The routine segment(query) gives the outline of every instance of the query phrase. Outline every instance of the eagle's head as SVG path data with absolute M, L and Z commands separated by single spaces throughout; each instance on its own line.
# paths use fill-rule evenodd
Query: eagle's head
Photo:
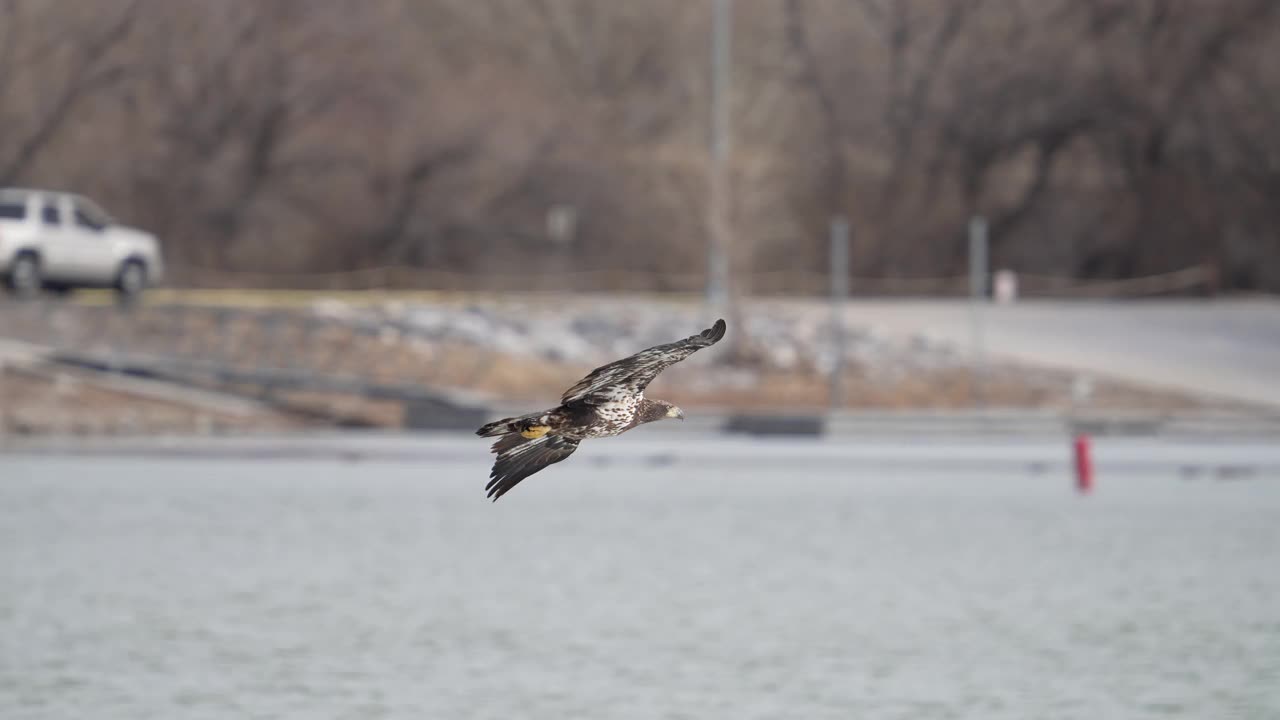
M 638 418 L 641 423 L 651 422 L 668 419 L 684 419 L 684 412 L 678 407 L 663 400 L 653 400 L 646 398 L 638 409 Z

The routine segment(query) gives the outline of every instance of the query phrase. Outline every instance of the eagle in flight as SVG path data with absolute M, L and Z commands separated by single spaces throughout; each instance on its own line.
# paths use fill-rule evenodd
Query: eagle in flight
M 715 344 L 725 336 L 727 325 L 721 318 L 710 328 L 682 340 L 653 347 L 595 369 L 563 394 L 560 405 L 552 409 L 489 423 L 475 431 L 480 437 L 499 437 L 492 447 L 496 457 L 486 489 L 487 495 L 495 501 L 527 477 L 570 456 L 584 439 L 616 436 L 641 424 L 671 418 L 683 419 L 683 412 L 672 403 L 643 397 L 644 390 L 662 370 L 688 357 L 698 350 Z

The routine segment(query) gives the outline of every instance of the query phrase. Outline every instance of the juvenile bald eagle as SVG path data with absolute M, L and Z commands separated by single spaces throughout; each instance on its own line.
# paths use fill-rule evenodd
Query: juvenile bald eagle
M 525 478 L 570 456 L 584 439 L 616 436 L 641 424 L 671 418 L 685 418 L 681 409 L 665 401 L 645 398 L 643 393 L 648 384 L 664 369 L 721 340 L 726 332 L 726 322 L 722 318 L 701 333 L 675 342 L 656 346 L 595 369 L 563 394 L 560 405 L 549 410 L 491 422 L 477 430 L 477 436 L 501 438 L 491 447 L 496 457 L 486 489 L 487 495 L 495 501 Z

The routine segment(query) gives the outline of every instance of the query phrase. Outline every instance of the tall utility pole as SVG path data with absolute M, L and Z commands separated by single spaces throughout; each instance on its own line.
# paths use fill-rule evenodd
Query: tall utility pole
M 708 274 L 706 291 L 708 304 L 718 314 L 727 314 L 729 299 L 729 249 L 731 232 L 729 190 L 730 122 L 729 91 L 730 87 L 732 19 L 733 0 L 713 0 L 711 71 L 712 78 L 710 158 Z

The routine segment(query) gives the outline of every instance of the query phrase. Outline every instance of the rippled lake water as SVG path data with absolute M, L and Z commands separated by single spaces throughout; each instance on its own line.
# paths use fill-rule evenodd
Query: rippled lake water
M 483 500 L 483 446 L 477 458 L 410 462 L 0 457 L 0 716 L 7 719 L 316 718 L 824 718 L 1095 719 L 1280 717 L 1280 483 L 1273 478 L 1221 479 L 1160 474 L 1102 478 L 1093 497 L 1076 497 L 1061 474 L 875 471 L 836 459 L 790 467 L 746 462 L 567 462 L 524 483 L 496 505 Z

